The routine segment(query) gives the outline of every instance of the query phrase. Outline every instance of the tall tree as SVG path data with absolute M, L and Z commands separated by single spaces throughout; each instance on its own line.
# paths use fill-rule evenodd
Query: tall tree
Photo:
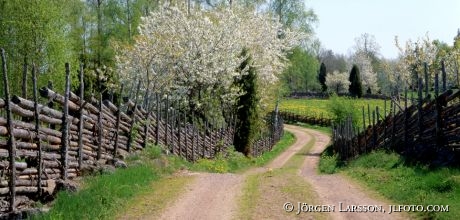
M 322 62 L 320 66 L 318 77 L 320 83 L 322 87 L 322 90 L 323 92 L 327 90 L 326 81 L 327 72 L 325 64 Z
M 75 3 L 69 0 L 43 0 L 41 1 L 0 1 L 0 44 L 7 51 L 9 59 L 9 71 L 11 81 L 21 82 L 24 68 L 24 64 L 29 64 L 36 63 L 39 75 L 39 86 L 45 86 L 48 80 L 53 81 L 56 90 L 63 91 L 65 77 L 64 76 L 64 63 L 69 62 L 72 66 L 76 66 L 76 54 L 73 52 L 70 38 L 69 21 L 73 16 L 67 6 Z M 12 91 L 18 94 L 22 86 L 20 83 L 12 84 Z
M 226 112 L 219 112 L 222 106 L 232 107 L 241 91 L 233 85 L 234 78 L 243 77 L 241 72 L 235 71 L 244 59 L 240 57 L 243 47 L 247 49 L 257 70 L 258 83 L 262 89 L 258 92 L 262 101 L 272 99 L 266 94 L 276 82 L 285 65 L 286 52 L 291 50 L 299 35 L 288 30 L 284 32 L 285 38 L 277 38 L 281 25 L 268 15 L 256 15 L 245 10 L 236 8 L 232 9 L 227 8 L 205 11 L 195 11 L 189 15 L 187 11 L 172 7 L 153 13 L 149 16 L 144 18 L 140 30 L 140 34 L 133 46 L 128 45 L 119 49 L 119 53 L 117 57 L 118 71 L 127 88 L 132 88 L 138 80 L 142 80 L 144 92 L 148 88 L 154 92 L 161 90 L 173 99 L 178 100 L 183 104 L 186 111 L 190 111 L 201 117 L 221 119 Z
M 306 9 L 304 1 L 300 0 L 274 0 L 270 3 L 269 7 L 272 12 L 278 16 L 279 22 L 283 24 L 285 27 L 294 28 L 302 31 L 306 33 L 313 33 L 313 26 L 318 20 L 317 16 L 312 9 Z
M 341 54 L 336 54 L 331 50 L 329 50 L 321 49 L 317 57 L 320 62 L 325 64 L 329 73 L 336 71 L 341 72 L 347 72 L 348 66 L 347 61 L 345 56 Z
M 369 56 L 365 51 L 356 51 L 352 59 L 353 61 L 359 69 L 360 74 L 360 78 L 362 81 L 363 89 L 369 93 L 375 93 L 377 92 L 379 88 L 377 84 L 377 73 L 373 70 L 371 58 Z
M 317 76 L 318 66 L 318 62 L 315 57 L 315 56 L 309 53 L 300 47 L 295 47 L 288 56 L 289 61 L 289 65 L 284 70 L 281 78 L 291 92 L 306 91 L 317 90 L 319 87 Z
M 359 69 L 357 65 L 353 65 L 349 77 L 350 84 L 349 91 L 352 96 L 355 97 L 361 98 L 363 93 L 362 88 L 362 86 L 360 76 Z
M 239 67 L 239 71 L 243 71 L 244 69 L 248 69 L 247 73 L 242 76 L 240 80 L 237 81 L 238 87 L 242 89 L 243 95 L 239 96 L 237 103 L 237 115 L 238 121 L 236 125 L 236 131 L 234 139 L 234 144 L 237 151 L 241 152 L 247 156 L 250 155 L 251 151 L 252 144 L 254 143 L 256 135 L 260 128 L 259 123 L 260 125 L 259 110 L 259 99 L 258 94 L 256 69 L 253 66 L 250 55 Z M 246 56 L 247 51 L 246 50 L 243 52 L 243 56 Z

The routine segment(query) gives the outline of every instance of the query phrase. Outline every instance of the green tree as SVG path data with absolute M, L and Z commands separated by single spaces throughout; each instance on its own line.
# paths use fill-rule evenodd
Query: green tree
M 359 68 L 358 69 L 357 65 L 353 65 L 353 66 L 350 73 L 349 80 L 351 83 L 350 88 L 349 86 L 349 91 L 352 96 L 355 97 L 361 98 L 363 93 L 362 88 L 362 86 L 360 77 Z
M 323 92 L 327 90 L 326 81 L 327 72 L 326 67 L 324 63 L 321 63 L 318 76 L 319 81 L 321 85 L 322 89 Z
M 241 89 L 245 93 L 240 96 L 237 102 L 238 109 L 237 110 L 237 118 L 236 131 L 234 139 L 234 144 L 237 151 L 241 152 L 247 156 L 250 155 L 252 145 L 260 128 L 260 123 L 259 106 L 258 108 L 259 101 L 257 84 L 257 80 L 256 69 L 252 66 L 251 57 L 249 57 L 240 65 L 239 69 L 242 70 L 249 66 L 248 74 L 242 76 L 242 77 L 237 83 Z M 243 51 L 243 57 L 246 52 L 247 51 Z
M 283 24 L 285 27 L 298 29 L 306 33 L 313 33 L 313 26 L 318 20 L 317 16 L 311 8 L 307 10 L 305 6 L 304 1 L 298 0 L 275 0 L 270 3 L 269 8 L 272 12 L 278 16 L 279 22 Z
M 53 81 L 55 90 L 62 92 L 65 84 L 64 63 L 69 62 L 74 69 L 77 65 L 77 57 L 72 48 L 70 37 L 69 21 L 73 16 L 68 6 L 78 4 L 78 2 L 67 0 L 43 0 L 41 1 L 0 1 L 0 44 L 7 52 L 9 61 L 8 65 L 10 81 L 15 82 L 21 82 L 23 77 L 24 70 L 33 63 L 37 66 L 39 77 L 38 87 L 45 86 L 48 81 Z M 23 86 L 21 83 L 15 83 L 11 85 L 12 93 L 19 94 Z M 30 81 L 24 87 L 31 84 Z
M 300 47 L 295 47 L 292 51 L 288 56 L 290 62 L 288 67 L 283 71 L 282 80 L 283 82 L 291 92 L 315 90 L 319 88 L 318 80 L 316 75 L 318 70 L 318 62 L 316 58 L 312 55 Z

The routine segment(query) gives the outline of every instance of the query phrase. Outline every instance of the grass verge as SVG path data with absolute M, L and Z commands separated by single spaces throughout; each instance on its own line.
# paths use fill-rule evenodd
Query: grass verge
M 149 146 L 141 152 L 130 156 L 127 160 L 129 167 L 125 169 L 119 169 L 111 174 L 85 177 L 82 181 L 82 189 L 75 193 L 65 192 L 59 192 L 57 198 L 53 203 L 53 207 L 49 212 L 30 217 L 33 219 L 110 219 L 119 218 L 126 219 L 139 218 L 146 214 L 153 216 L 158 216 L 168 203 L 176 198 L 193 178 L 189 176 L 171 176 L 175 171 L 187 168 L 197 170 L 225 172 L 229 171 L 234 172 L 243 170 L 253 166 L 260 166 L 270 161 L 295 141 L 293 134 L 287 132 L 272 150 L 257 158 L 247 158 L 237 152 L 231 152 L 229 158 L 218 158 L 214 160 L 207 160 L 192 164 L 176 156 L 164 156 L 160 147 L 156 146 Z M 224 169 L 218 168 L 223 166 L 227 167 Z
M 283 136 L 279 142 L 273 147 L 273 150 L 265 153 L 259 157 L 251 158 L 247 157 L 240 153 L 230 149 L 228 156 L 219 155 L 214 159 L 200 159 L 189 168 L 195 171 L 200 171 L 220 173 L 224 173 L 231 172 L 231 173 L 242 172 L 246 170 L 251 167 L 257 166 L 262 166 L 271 161 L 293 143 L 294 143 L 295 139 L 294 135 L 292 133 L 285 131 Z
M 296 216 L 296 211 L 290 213 L 283 211 L 283 204 L 286 202 L 291 202 L 295 205 L 297 201 L 307 201 L 313 205 L 317 201 L 317 197 L 312 188 L 302 177 L 297 174 L 304 161 L 306 154 L 314 144 L 315 141 L 313 137 L 312 140 L 297 153 L 290 158 L 282 168 L 251 175 L 247 176 L 243 189 L 243 195 L 238 203 L 240 212 L 238 218 L 241 219 L 263 219 L 269 217 L 276 219 L 294 218 L 299 219 L 311 218 L 316 219 L 324 219 L 328 217 L 321 213 L 302 213 Z M 265 216 L 267 210 L 273 210 L 277 210 L 274 212 L 270 212 L 270 216 Z
M 161 156 L 161 149 L 155 146 L 147 148 L 139 154 L 133 156 L 129 160 L 129 168 L 116 170 L 114 173 L 95 176 L 91 176 L 85 177 L 82 181 L 82 189 L 75 193 L 67 192 L 62 192 L 58 193 L 57 198 L 53 203 L 53 208 L 48 212 L 35 216 L 30 219 L 113 219 L 126 205 L 133 198 L 137 196 L 155 191 L 155 188 L 152 189 L 152 183 L 160 181 L 164 177 L 179 169 L 189 166 L 187 162 L 180 158 L 176 157 L 169 157 Z
M 460 214 L 460 197 L 460 169 L 456 168 L 439 168 L 433 169 L 423 165 L 413 165 L 407 164 L 402 156 L 393 152 L 387 152 L 383 150 L 378 150 L 362 156 L 350 162 L 345 166 L 339 164 L 336 157 L 329 155 L 322 155 L 320 165 L 323 163 L 323 172 L 331 173 L 327 171 L 340 172 L 363 184 L 382 195 L 396 205 L 421 205 L 426 208 L 430 205 L 438 205 L 449 206 L 449 212 L 413 212 L 414 216 L 421 219 L 456 219 Z

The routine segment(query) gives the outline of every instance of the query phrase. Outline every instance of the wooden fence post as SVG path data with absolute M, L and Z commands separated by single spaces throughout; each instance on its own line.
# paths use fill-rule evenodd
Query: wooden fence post
M 396 103 L 393 103 L 392 113 L 392 120 L 393 118 L 392 127 L 391 137 L 392 143 L 391 142 L 393 148 L 395 144 L 395 135 L 396 125 L 395 121 L 396 109 Z M 391 101 L 393 102 L 393 100 Z
M 47 104 L 48 107 L 52 109 L 53 107 L 54 109 L 54 104 L 53 100 L 49 100 L 49 102 Z M 47 88 L 51 90 L 53 90 L 53 85 L 52 81 L 48 81 L 48 83 Z M 50 123 L 49 128 L 54 130 L 57 127 L 53 124 L 51 124 Z
M 443 93 L 447 90 L 446 81 L 446 77 L 447 79 L 446 75 L 445 64 L 444 60 L 441 60 L 441 64 L 442 78 L 442 91 Z
M 68 118 L 69 114 L 68 111 L 68 107 L 70 92 L 70 68 L 69 63 L 66 63 L 65 66 L 66 77 L 65 88 L 64 104 L 63 108 L 62 129 L 61 127 L 62 132 L 61 145 L 61 175 L 63 180 L 67 180 L 68 158 L 68 152 L 69 134 L 68 136 L 69 129 L 69 125 Z
M 80 93 L 79 113 L 79 118 L 78 131 L 79 129 L 78 136 L 78 164 L 80 170 L 82 168 L 83 158 L 84 157 L 83 152 L 83 138 L 84 112 L 83 108 L 84 100 L 84 75 L 83 64 L 80 64 L 79 80 L 80 82 L 80 89 L 79 93 Z
M 404 132 L 403 134 L 404 146 L 407 146 L 408 144 L 408 119 L 407 104 L 407 88 L 405 88 L 404 106 Z
M 423 86 L 421 77 L 420 79 L 419 77 L 418 82 L 418 106 L 417 104 L 418 112 L 418 118 L 419 136 L 419 140 L 420 142 L 423 134 L 423 111 L 422 107 L 423 103 L 423 96 L 422 92 L 423 90 L 422 86 Z
M 15 204 L 16 198 L 16 165 L 15 161 L 16 153 L 16 146 L 14 136 L 14 130 L 12 121 L 10 96 L 9 91 L 9 85 L 8 81 L 7 68 L 5 52 L 3 48 L 1 48 L 1 52 L 2 66 L 4 90 L 5 96 L 5 108 L 7 116 L 7 125 L 8 139 L 7 143 L 9 147 L 9 164 L 10 172 L 9 179 L 10 177 L 9 184 L 9 188 L 10 204 L 9 208 L 12 213 L 16 210 Z
M 437 72 L 435 75 L 435 97 L 436 107 L 435 111 L 436 119 L 436 125 L 435 129 L 436 135 L 436 144 L 438 149 L 444 146 L 444 140 L 442 120 L 442 107 L 441 102 L 439 99 L 439 77 Z M 443 74 L 444 76 L 444 71 Z
M 371 150 L 375 148 L 376 146 L 377 137 L 375 136 L 377 135 L 376 132 L 376 113 L 374 110 L 372 113 L 372 138 L 373 136 L 372 141 L 372 148 Z
M 144 148 L 147 147 L 148 137 L 149 133 L 150 119 L 150 111 L 147 111 L 147 113 L 145 117 L 144 132 L 145 136 L 144 134 L 143 146 Z M 148 105 L 146 108 L 148 109 Z
M 124 85 L 125 84 L 121 84 L 120 93 L 119 92 L 119 97 L 117 100 L 117 104 L 116 121 L 116 135 L 115 139 L 113 157 L 116 158 L 117 156 L 118 146 L 120 129 L 121 111 L 121 98 L 123 93 Z
M 364 105 L 362 108 L 363 122 L 363 131 L 366 131 L 366 125 L 365 118 L 365 114 Z
M 196 137 L 195 132 L 196 127 L 195 126 L 194 113 L 192 110 L 192 119 L 191 117 L 192 123 L 192 138 L 191 142 L 192 140 L 191 147 L 192 145 L 192 150 L 191 154 L 192 152 L 191 158 L 192 156 L 192 161 L 195 161 L 195 141 Z
M 38 153 L 38 158 L 37 169 L 38 173 L 37 184 L 37 195 L 40 197 L 42 193 L 42 188 L 41 184 L 42 180 L 42 176 L 41 178 L 43 168 L 42 163 L 43 163 L 42 154 L 42 148 L 40 139 L 39 134 L 40 127 L 39 114 L 38 103 L 37 88 L 37 84 L 36 67 L 33 63 L 32 70 L 33 92 L 34 106 L 34 110 L 35 128 L 36 136 L 34 141 L 37 145 Z
M 369 104 L 367 105 L 368 111 L 368 119 L 369 125 L 372 125 L 371 118 L 370 105 Z
M 203 150 L 202 148 L 202 158 L 205 158 L 206 150 L 206 139 L 207 133 L 206 135 L 208 128 L 208 122 L 205 118 L 205 123 L 202 139 L 202 144 L 203 142 L 202 146 Z
M 181 157 L 182 153 L 182 146 L 181 142 L 182 136 L 181 134 L 182 130 L 181 123 L 181 119 L 182 119 L 180 111 L 178 111 L 177 119 L 178 121 L 177 129 L 178 133 L 178 147 L 179 153 L 178 151 L 178 156 Z M 180 101 L 178 105 L 179 106 L 178 108 L 180 109 Z
M 97 128 L 98 133 L 97 142 L 98 142 L 97 149 L 97 160 L 100 160 L 102 155 L 102 141 L 103 129 L 102 120 L 103 115 L 102 108 L 102 94 L 99 94 L 99 98 L 98 113 L 99 111 L 97 122 L 98 126 L 97 124 L 98 130 Z
M 134 105 L 132 111 L 132 118 L 130 127 L 128 136 L 127 151 L 130 152 L 131 152 L 131 150 L 133 139 L 133 131 L 136 121 L 136 116 L 135 116 L 137 109 L 137 104 L 140 87 L 141 82 L 139 79 L 138 83 L 135 96 L 135 100 Z
M 184 139 L 185 139 L 184 141 L 185 145 L 184 143 L 185 149 L 185 158 L 187 159 L 189 158 L 188 151 L 188 131 L 187 118 L 187 114 L 185 110 L 184 113 Z
M 169 113 L 169 96 L 166 97 L 165 110 L 165 124 L 164 122 L 165 126 L 165 139 L 164 141 L 166 146 L 164 147 L 169 147 L 168 144 L 168 130 L 169 116 L 168 111 Z
M 174 101 L 172 105 L 171 103 L 171 107 L 170 124 L 170 136 L 171 142 L 170 140 L 171 149 L 171 153 L 175 154 L 174 153 L 175 148 L 174 144 L 174 140 L 175 120 L 175 114 Z
M 427 62 L 424 62 L 424 67 L 425 83 L 425 97 L 428 97 L 429 93 L 429 84 L 428 71 L 428 67 Z
M 160 111 L 160 107 L 159 98 L 160 98 L 158 93 L 156 93 L 156 123 L 155 140 L 155 145 L 159 145 L 159 137 L 160 121 L 160 116 L 161 118 Z

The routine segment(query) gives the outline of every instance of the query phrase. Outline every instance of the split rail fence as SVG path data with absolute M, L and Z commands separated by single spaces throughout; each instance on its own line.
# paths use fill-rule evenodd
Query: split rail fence
M 425 85 L 422 84 L 422 79 L 418 78 L 418 94 L 416 100 L 412 100 L 412 105 L 408 104 L 407 90 L 405 91 L 404 100 L 402 104 L 392 98 L 389 114 L 380 112 L 378 108 L 369 115 L 368 126 L 364 125 L 362 130 L 353 126 L 351 117 L 345 122 L 337 125 L 333 125 L 333 131 L 334 151 L 339 155 L 341 160 L 348 160 L 369 152 L 375 149 L 390 149 L 402 154 L 410 159 L 438 166 L 449 165 L 460 165 L 460 91 L 446 90 L 445 72 L 443 67 L 443 77 L 442 89 L 443 93 L 439 95 L 438 74 L 435 75 L 434 89 L 435 91 L 434 99 L 431 98 L 428 91 L 428 77 L 425 70 Z M 364 115 L 365 111 L 363 107 L 363 121 L 365 124 L 366 119 Z M 423 87 L 425 87 L 425 96 L 423 96 Z
M 7 72 L 4 51 L 2 50 L 3 84 L 6 96 L 0 100 L 0 213 L 20 211 L 23 198 L 39 198 L 55 180 L 66 180 L 80 175 L 83 168 L 116 161 L 124 155 L 141 150 L 151 143 L 164 146 L 170 152 L 185 158 L 190 161 L 195 161 L 201 158 L 212 158 L 220 152 L 225 153 L 228 147 L 232 145 L 235 132 L 236 117 L 229 117 L 227 122 L 213 127 L 207 121 L 203 127 L 189 122 L 191 117 L 179 111 L 167 102 L 157 103 L 154 111 L 149 112 L 142 108 L 137 101 L 126 100 L 123 104 L 100 99 L 82 100 L 83 92 L 78 95 L 70 92 L 70 68 L 66 63 L 66 85 L 64 96 L 46 87 L 37 89 L 35 69 L 32 70 L 33 80 L 33 101 L 9 93 Z M 283 119 L 273 112 L 270 116 L 270 131 L 261 135 L 260 139 L 254 142 L 252 152 L 255 157 L 271 149 L 283 134 Z M 80 67 L 80 85 L 83 86 L 83 71 Z M 39 96 L 45 99 L 46 103 L 38 103 Z M 79 91 L 84 91 L 83 87 Z

